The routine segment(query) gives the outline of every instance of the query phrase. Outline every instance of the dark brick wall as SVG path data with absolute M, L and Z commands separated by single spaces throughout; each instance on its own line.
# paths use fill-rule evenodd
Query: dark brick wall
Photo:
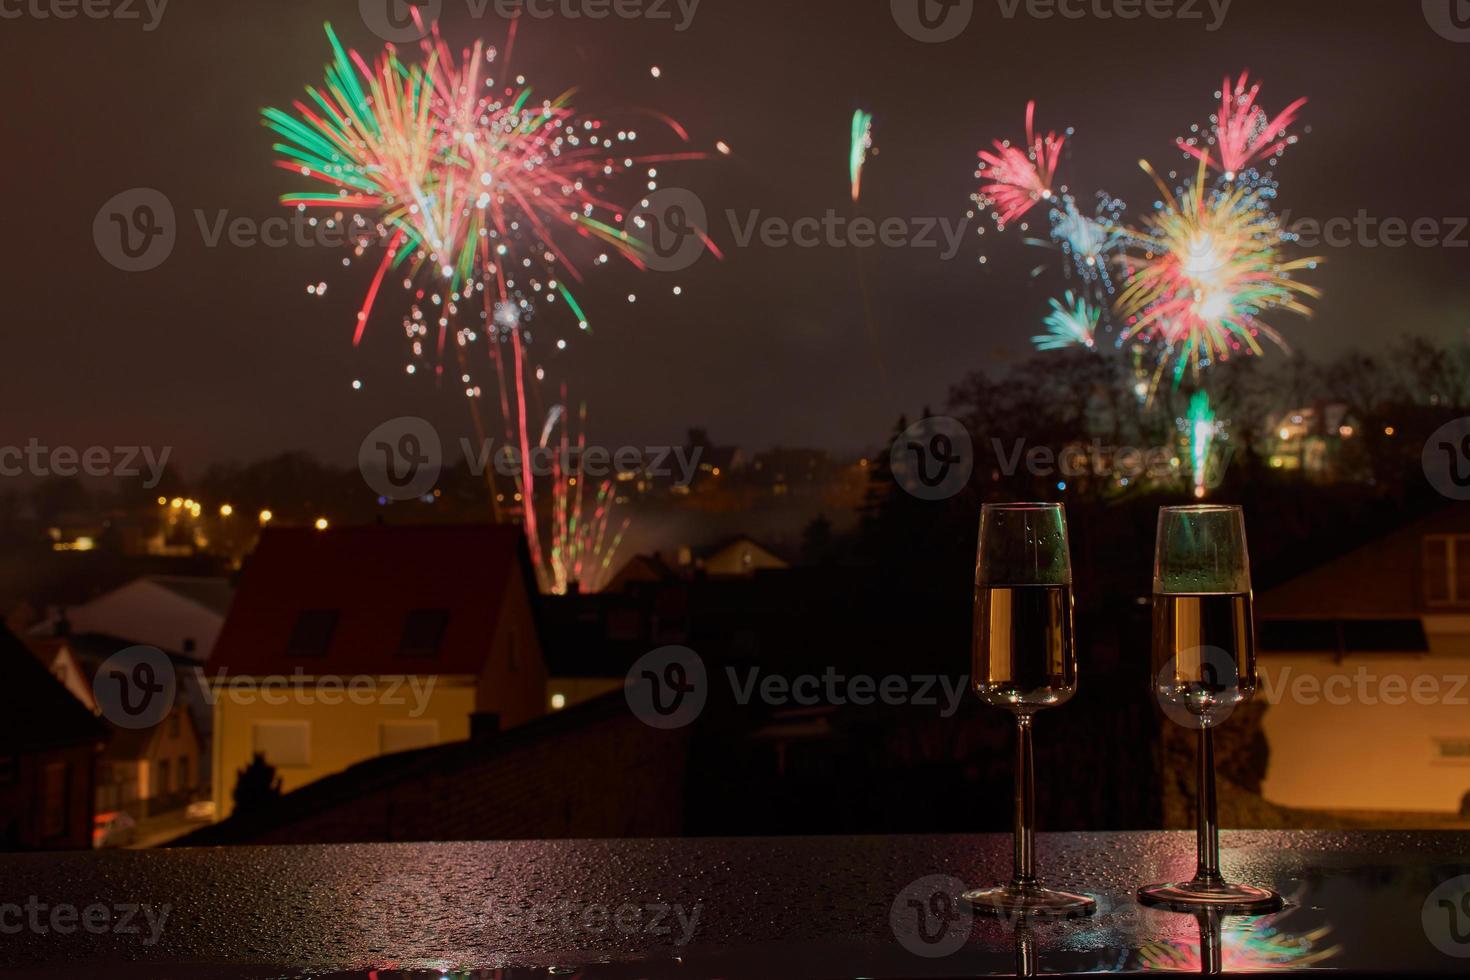
M 89 744 L 33 752 L 0 760 L 0 850 L 59 850 L 90 849 L 92 845 L 94 777 L 94 767 L 99 748 Z M 66 765 L 67 783 L 65 827 L 60 835 L 49 835 L 43 831 L 44 781 L 46 767 L 55 764 Z

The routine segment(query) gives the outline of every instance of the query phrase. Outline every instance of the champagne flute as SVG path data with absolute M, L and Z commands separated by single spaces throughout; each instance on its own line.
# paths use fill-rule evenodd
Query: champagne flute
M 1139 889 L 1140 902 L 1189 911 L 1209 908 L 1218 912 L 1263 913 L 1282 908 L 1281 896 L 1267 889 L 1225 881 L 1220 871 L 1213 732 L 1236 707 L 1252 699 L 1256 685 L 1250 573 L 1243 514 L 1239 506 L 1196 506 L 1162 508 L 1159 516 L 1153 586 L 1153 664 L 1155 693 L 1166 714 L 1176 723 L 1199 730 L 1197 870 L 1192 881 L 1151 885 Z
M 1039 710 L 1063 704 L 1075 694 L 1077 669 L 1073 637 L 1072 579 L 1065 512 L 1059 503 L 987 504 L 982 510 L 976 580 L 975 615 L 972 654 L 974 685 L 983 702 L 1012 711 L 1017 721 L 1017 737 L 1013 879 L 1009 884 L 966 892 L 963 898 L 982 914 L 1045 917 L 1074 917 L 1091 914 L 1097 905 L 1091 897 L 1044 888 L 1035 875 L 1035 798 L 1032 744 L 1033 715 Z

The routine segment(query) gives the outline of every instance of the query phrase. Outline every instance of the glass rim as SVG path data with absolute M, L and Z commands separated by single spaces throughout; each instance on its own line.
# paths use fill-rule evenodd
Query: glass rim
M 1239 512 L 1243 510 L 1242 505 L 1216 504 L 1198 504 L 1194 505 L 1162 506 L 1159 513 L 1203 514 L 1216 513 Z
M 986 503 L 982 505 L 982 510 L 1005 510 L 1028 511 L 1064 509 L 1064 503 L 1055 502 L 1016 502 L 1014 503 Z

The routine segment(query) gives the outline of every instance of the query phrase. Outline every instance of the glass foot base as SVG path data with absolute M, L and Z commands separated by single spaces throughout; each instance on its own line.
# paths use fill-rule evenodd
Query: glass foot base
M 1075 918 L 1090 915 L 1096 910 L 1096 901 L 1089 896 L 1054 890 L 1035 885 L 1019 885 L 1013 884 L 969 891 L 961 897 L 978 914 L 998 917 Z
M 1272 890 L 1241 884 L 1195 880 L 1189 882 L 1151 885 L 1139 889 L 1138 898 L 1141 903 L 1186 912 L 1214 910 L 1220 912 L 1240 914 L 1263 914 L 1280 910 L 1284 904 L 1282 898 Z

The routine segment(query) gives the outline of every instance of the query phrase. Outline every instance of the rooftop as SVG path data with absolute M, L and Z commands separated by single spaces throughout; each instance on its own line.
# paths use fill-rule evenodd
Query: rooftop
M 508 583 L 518 574 L 527 574 L 524 539 L 517 527 L 484 525 L 374 526 L 317 531 L 309 528 L 267 529 L 241 574 L 231 610 L 210 659 L 211 670 L 226 670 L 233 675 L 290 674 L 296 666 L 318 673 L 361 674 L 479 674 Z

